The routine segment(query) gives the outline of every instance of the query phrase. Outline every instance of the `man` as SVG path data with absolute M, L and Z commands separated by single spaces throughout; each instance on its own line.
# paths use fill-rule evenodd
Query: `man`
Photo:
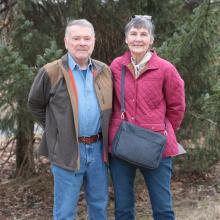
M 68 53 L 60 59 L 46 65 L 40 69 L 33 83 L 29 96 L 28 104 L 32 113 L 40 122 L 44 128 L 44 132 L 40 148 L 40 154 L 48 157 L 51 163 L 51 168 L 54 179 L 54 203 L 53 214 L 55 220 L 73 220 L 76 214 L 81 185 L 85 186 L 84 187 L 88 211 L 89 220 L 103 220 L 107 219 L 108 187 L 108 180 L 106 163 L 107 159 L 108 127 L 112 104 L 112 86 L 111 73 L 109 69 L 104 63 L 90 58 L 94 48 L 95 42 L 95 34 L 94 29 L 91 23 L 84 19 L 70 21 L 66 28 L 64 42 Z

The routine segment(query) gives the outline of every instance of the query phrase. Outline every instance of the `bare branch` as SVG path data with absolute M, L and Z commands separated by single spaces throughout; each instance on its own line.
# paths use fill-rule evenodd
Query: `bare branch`
M 12 1 L 12 0 L 11 1 L 5 0 L 1 0 L 0 3 L 0 14 L 1 18 L 0 23 L 0 32 L 6 28 L 10 25 L 10 20 L 12 9 L 17 3 L 17 0 Z
M 4 7 L 0 10 L 0 14 L 5 11 L 6 11 L 10 10 L 13 6 L 17 4 L 17 0 L 16 0 L 12 2 L 10 0 L 8 5 L 7 2 L 5 6 L 6 7 Z M 1 0 L 0 4 L 6 3 L 2 1 Z
M 217 126 L 217 123 L 213 121 L 210 119 L 205 118 L 200 115 L 196 113 L 194 113 L 192 111 L 191 115 L 198 119 L 206 121 L 215 126 Z
M 3 148 L 0 149 L 1 152 L 2 150 L 0 158 L 1 157 L 3 157 L 4 153 L 5 155 L 6 149 L 7 148 L 8 150 L 8 146 L 12 143 L 13 144 L 16 138 L 17 137 L 14 137 L 12 138 L 5 144 Z M 15 149 L 12 147 L 10 148 L 9 149 L 9 154 L 5 160 L 1 163 L 0 162 L 0 166 L 2 166 L 6 164 L 7 162 L 8 164 L 8 162 L 13 155 L 14 157 L 14 153 L 15 154 L 13 150 Z
M 0 151 L 4 151 L 9 145 L 10 143 L 16 139 L 16 137 L 12 137 L 1 149 L 0 147 Z
M 16 177 L 20 176 L 24 173 L 22 173 L 24 170 L 24 167 L 28 160 L 29 162 L 30 160 L 29 153 L 30 152 L 26 151 L 24 156 L 23 159 L 23 160 L 19 168 L 16 173 Z M 34 140 L 34 138 L 32 142 L 29 142 L 28 147 L 29 150 L 33 145 Z M 28 171 L 30 170 L 27 170 L 25 171 L 27 176 L 28 174 L 29 176 L 29 172 Z

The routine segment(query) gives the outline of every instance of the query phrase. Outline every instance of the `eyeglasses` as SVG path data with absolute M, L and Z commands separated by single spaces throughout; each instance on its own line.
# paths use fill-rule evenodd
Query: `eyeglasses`
M 131 19 L 138 18 L 143 18 L 151 21 L 152 17 L 153 16 L 145 15 L 133 15 L 132 14 Z

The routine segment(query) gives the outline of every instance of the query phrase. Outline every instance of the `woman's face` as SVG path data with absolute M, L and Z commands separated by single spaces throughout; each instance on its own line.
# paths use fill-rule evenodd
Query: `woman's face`
M 132 27 L 127 34 L 125 41 L 126 42 L 131 53 L 133 58 L 137 59 L 138 60 L 142 58 L 146 53 L 149 48 L 153 43 L 153 40 L 149 32 L 146 28 L 139 28 L 139 29 Z

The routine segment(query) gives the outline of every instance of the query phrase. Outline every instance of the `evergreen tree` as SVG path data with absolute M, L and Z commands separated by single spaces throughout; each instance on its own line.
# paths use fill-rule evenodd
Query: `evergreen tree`
M 32 70 L 24 63 L 22 58 L 20 54 L 16 52 L 10 47 L 6 47 L 1 44 L 0 51 L 0 92 L 1 96 L 0 103 L 0 108 L 2 113 L 0 124 L 0 129 L 4 131 L 9 135 L 16 140 L 16 160 L 17 174 L 21 174 L 22 170 L 21 168 L 25 169 L 25 172 L 33 172 L 34 168 L 32 143 L 33 139 L 33 122 L 30 118 L 26 107 L 27 93 L 31 83 L 33 74 Z
M 183 128 L 180 137 L 186 139 L 193 137 L 197 140 L 202 131 L 210 130 L 209 134 L 217 135 L 219 127 L 219 57 L 216 55 L 220 52 L 216 48 L 217 40 L 219 43 L 219 32 L 217 20 L 219 13 L 217 1 L 200 0 L 192 1 L 171 0 L 165 1 L 147 0 L 104 0 L 88 1 L 84 0 L 66 1 L 43 0 L 18 0 L 13 2 L 16 7 L 10 13 L 12 19 L 5 19 L 9 21 L 10 32 L 1 32 L 0 61 L 0 109 L 2 113 L 0 119 L 0 128 L 16 139 L 17 167 L 17 173 L 33 172 L 34 168 L 32 149 L 34 122 L 26 107 L 28 93 L 35 74 L 42 65 L 61 56 L 62 51 L 57 48 L 64 49 L 63 39 L 66 22 L 70 19 L 86 18 L 94 25 L 96 32 L 96 44 L 93 57 L 108 63 L 125 50 L 124 37 L 124 26 L 134 14 L 151 15 L 156 26 L 155 45 L 159 54 L 175 64 L 185 80 L 187 110 Z M 210 129 L 208 121 L 218 125 Z M 217 139 L 213 136 L 210 140 L 211 145 Z M 210 120 L 203 120 L 208 115 Z M 8 1 L 2 1 L 5 5 Z M 201 159 L 199 155 L 197 162 Z
M 167 40 L 159 49 L 159 53 L 164 57 L 170 60 L 175 64 L 182 74 L 185 82 L 186 93 L 187 101 L 187 111 L 188 117 L 186 117 L 186 123 L 191 125 L 193 124 L 189 120 L 193 119 L 192 114 L 193 112 L 201 109 L 201 105 L 199 103 L 200 98 L 207 94 L 210 90 L 210 84 L 209 80 L 212 75 L 211 73 L 214 48 L 216 47 L 216 37 L 217 19 L 216 19 L 218 15 L 217 11 L 212 8 L 210 1 L 206 1 L 198 7 L 194 9 L 193 13 L 183 25 L 179 27 L 177 31 L 173 35 L 173 37 Z M 208 76 L 205 70 L 208 69 L 210 72 Z
M 172 61 L 180 71 L 185 82 L 187 110 L 186 111 L 183 129 L 181 129 L 180 137 L 183 139 L 191 139 L 196 146 L 195 150 L 189 148 L 184 165 L 188 166 L 186 170 L 192 170 L 198 172 L 206 171 L 210 165 L 220 159 L 220 150 L 218 142 L 219 131 L 216 126 L 213 127 L 214 116 L 211 121 L 210 115 L 207 119 L 203 110 L 207 103 L 208 99 L 206 98 L 213 92 L 213 79 L 217 80 L 217 75 L 215 74 L 219 61 L 219 57 L 216 56 L 216 46 L 219 40 L 218 20 L 219 16 L 219 10 L 213 2 L 209 1 L 203 1 L 203 3 L 198 6 L 192 11 L 192 15 L 181 25 L 173 35 L 173 37 L 164 42 L 159 51 L 162 56 Z M 217 103 L 213 104 L 214 110 L 218 105 Z M 205 138 L 206 142 L 201 142 L 201 138 Z M 216 93 L 212 97 L 216 100 Z M 219 123 L 215 120 L 214 124 Z
M 8 45 L 1 44 L 0 49 L 0 91 L 1 97 L 0 104 L 0 108 L 3 113 L 0 119 L 0 129 L 16 140 L 16 175 L 23 176 L 29 176 L 34 172 L 33 149 L 33 136 L 34 122 L 27 108 L 27 98 L 34 76 L 37 71 L 37 64 L 42 64 L 61 56 L 62 51 L 57 49 L 54 42 L 50 45 L 50 38 L 46 35 L 39 33 L 33 26 L 32 22 L 26 20 L 22 14 L 18 14 L 14 23 L 13 31 L 10 36 L 11 38 L 10 46 Z M 45 50 L 45 47 L 51 47 Z M 39 54 L 45 54 L 42 56 Z

